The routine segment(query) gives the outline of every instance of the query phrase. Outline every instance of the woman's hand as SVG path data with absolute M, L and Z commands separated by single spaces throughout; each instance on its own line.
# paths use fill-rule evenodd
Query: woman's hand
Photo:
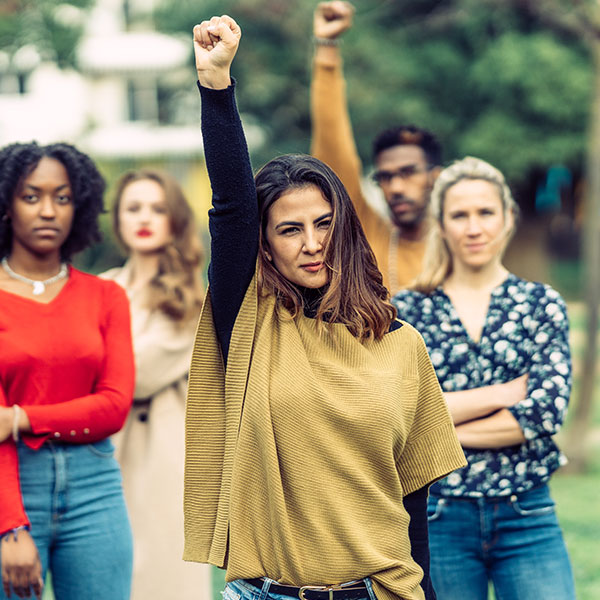
M 353 6 L 349 2 L 338 0 L 328 2 L 322 2 L 318 4 L 314 12 L 313 25 L 313 33 L 315 38 L 330 39 L 335 39 L 351 27 L 353 18 L 354 10 Z
M 43 588 L 42 571 L 38 550 L 29 532 L 25 530 L 18 530 L 16 540 L 11 533 L 2 539 L 1 556 L 2 563 L 1 568 L 4 592 L 7 597 L 11 598 L 11 587 L 18 598 L 28 598 L 33 593 L 40 600 Z
M 231 17 L 224 15 L 220 17 L 213 17 L 208 21 L 204 21 L 194 27 L 194 48 L 199 82 L 204 87 L 215 89 L 225 89 L 231 84 L 230 75 L 230 66 L 237 51 L 241 35 L 241 29 Z
M 500 393 L 499 397 L 503 408 L 508 408 L 524 400 L 527 396 L 527 388 L 529 376 L 528 373 L 502 384 L 498 384 L 497 388 Z
M 528 373 L 502 384 L 497 384 L 455 392 L 445 392 L 444 395 L 455 426 L 466 422 L 486 417 L 495 412 L 512 406 L 524 400 L 527 396 Z
M 495 449 L 522 444 L 526 442 L 523 431 L 520 425 L 513 415 L 506 409 L 502 409 L 489 416 L 457 425 L 456 429 L 457 437 L 463 448 L 482 449 Z

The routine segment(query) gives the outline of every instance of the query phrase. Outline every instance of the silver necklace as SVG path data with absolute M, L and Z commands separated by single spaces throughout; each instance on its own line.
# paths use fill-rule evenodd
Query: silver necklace
M 61 263 L 59 273 L 47 279 L 42 281 L 30 279 L 15 272 L 12 269 L 9 265 L 6 257 L 4 257 L 1 262 L 3 268 L 10 277 L 33 286 L 33 295 L 40 295 L 44 293 L 47 285 L 49 285 L 66 277 L 68 272 L 66 263 Z

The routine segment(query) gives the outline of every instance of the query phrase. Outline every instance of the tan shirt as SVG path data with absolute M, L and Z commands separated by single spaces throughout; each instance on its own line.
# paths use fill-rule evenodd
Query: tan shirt
M 313 319 L 277 314 L 273 295 L 258 296 L 253 279 L 234 326 L 225 374 L 214 328 L 209 294 L 200 320 L 191 367 L 186 417 L 186 468 L 184 490 L 185 558 L 227 567 L 226 580 L 266 576 L 288 585 L 331 584 L 371 576 L 379 600 L 422 599 L 421 570 L 411 557 L 408 529 L 409 517 L 401 501 L 404 496 L 466 464 L 424 344 L 416 330 L 406 324 L 377 341 L 361 344 L 341 323 L 320 334 Z
M 135 401 L 124 428 L 113 439 L 123 475 L 123 486 L 134 537 L 134 561 L 131 600 L 145 600 L 149 598 L 176 598 L 180 600 L 193 600 L 210 597 L 210 568 L 186 563 L 181 559 L 183 548 L 183 503 L 184 421 L 187 378 L 194 339 L 196 322 L 191 321 L 180 324 L 158 310 L 151 310 L 146 306 L 144 290 L 131 291 L 131 265 L 128 261 L 122 268 L 111 269 L 100 276 L 116 281 L 126 290 L 130 300 L 132 332 L 136 367 Z
M 125 289 L 130 300 L 132 333 L 136 370 L 136 382 L 134 398 L 139 399 L 152 397 L 163 390 L 182 381 L 186 382 L 195 330 L 195 323 L 191 322 L 182 325 L 158 310 L 150 310 L 145 304 L 144 289 L 134 293 L 130 288 L 131 272 L 131 264 L 127 261 L 123 267 L 111 269 L 100 275 L 103 278 L 115 281 Z
M 398 232 L 389 219 L 382 217 L 366 200 L 361 189 L 361 177 L 362 167 L 355 143 L 349 116 L 346 98 L 346 86 L 342 72 L 341 58 L 331 62 L 322 59 L 314 61 L 311 94 L 311 111 L 313 132 L 311 154 L 331 167 L 341 179 L 352 200 L 368 240 L 374 252 L 386 286 L 392 294 L 405 287 L 419 274 L 423 261 L 425 246 L 425 240 L 414 241 L 398 238 Z

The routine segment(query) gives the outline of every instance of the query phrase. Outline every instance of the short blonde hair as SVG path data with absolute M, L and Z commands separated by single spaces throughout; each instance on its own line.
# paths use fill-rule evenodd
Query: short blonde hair
M 478 158 L 468 156 L 456 161 L 441 171 L 432 189 L 429 208 L 430 229 L 427 241 L 422 271 L 410 287 L 427 295 L 439 286 L 452 272 L 453 267 L 452 256 L 442 235 L 442 226 L 445 196 L 449 188 L 463 180 L 483 180 L 492 184 L 497 188 L 502 204 L 505 222 L 509 226 L 503 250 L 505 249 L 515 230 L 515 224 L 519 209 L 515 201 L 502 173 L 490 164 Z

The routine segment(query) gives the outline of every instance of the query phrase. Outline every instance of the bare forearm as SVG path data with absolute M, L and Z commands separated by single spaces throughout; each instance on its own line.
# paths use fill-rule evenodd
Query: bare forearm
M 25 409 L 21 407 L 18 413 L 18 431 L 21 433 L 31 433 L 32 429 L 30 421 L 27 413 Z
M 484 387 L 454 392 L 447 392 L 443 394 L 445 398 L 454 423 L 456 425 L 485 417 L 507 406 L 500 399 L 497 388 L 498 386 L 493 385 Z
M 525 438 L 521 429 L 517 421 L 507 409 L 502 409 L 489 416 L 469 421 L 461 424 L 456 427 L 457 436 L 463 448 L 492 449 L 505 447 L 520 444 L 525 442 Z
M 528 376 L 527 374 L 507 382 L 461 391 L 445 393 L 445 398 L 455 425 L 488 416 L 499 410 L 515 405 L 526 397 Z
M 326 45 L 316 44 L 315 51 L 314 60 L 318 63 L 330 66 L 336 66 L 340 65 L 342 60 L 339 47 L 335 45 Z

